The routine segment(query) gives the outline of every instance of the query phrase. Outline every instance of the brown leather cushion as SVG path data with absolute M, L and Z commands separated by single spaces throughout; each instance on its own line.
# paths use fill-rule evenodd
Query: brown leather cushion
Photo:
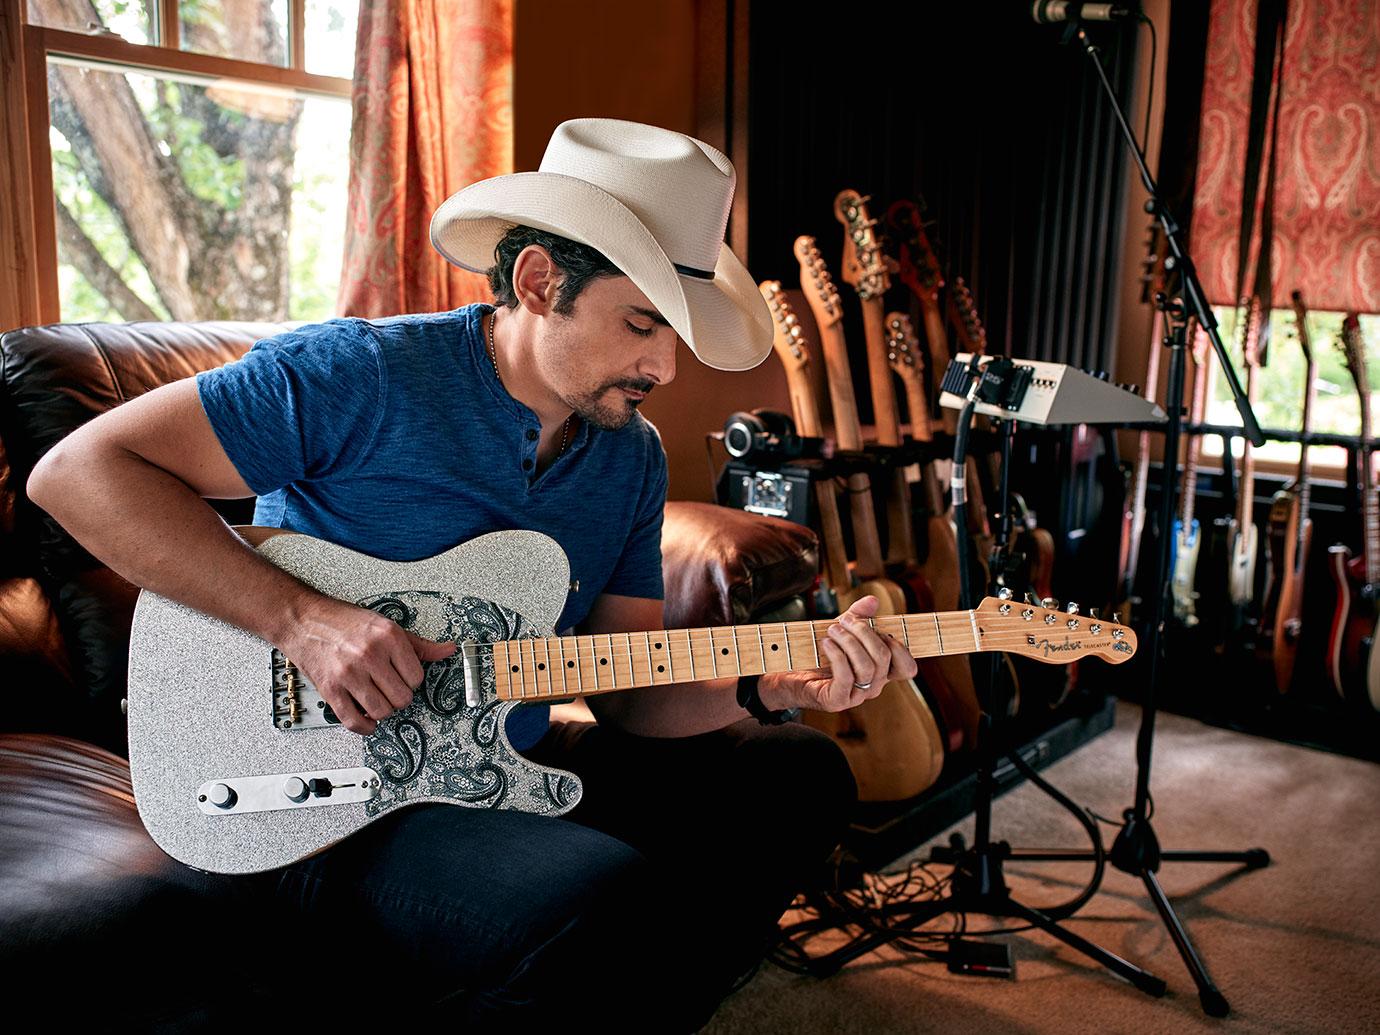
M 22 991 L 48 1024 L 90 1011 L 104 1018 L 163 1017 L 204 1010 L 206 1002 L 247 992 L 264 979 L 265 964 L 278 959 L 284 932 L 274 928 L 266 875 L 239 877 L 200 873 L 170 858 L 148 837 L 135 808 L 126 761 L 93 745 L 62 737 L 4 735 L 0 737 L 0 970 L 10 988 Z
M 708 503 L 673 500 L 667 504 L 663 523 L 662 548 L 665 583 L 665 621 L 667 629 L 748 623 L 753 615 L 774 609 L 792 596 L 809 593 L 816 580 L 818 565 L 818 538 L 811 528 L 794 522 Z

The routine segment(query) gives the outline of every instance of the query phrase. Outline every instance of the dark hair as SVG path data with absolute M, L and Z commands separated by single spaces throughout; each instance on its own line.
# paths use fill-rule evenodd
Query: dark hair
M 530 245 L 539 245 L 546 249 L 555 265 L 562 273 L 554 311 L 567 317 L 573 313 L 575 301 L 590 282 L 599 277 L 624 276 L 623 272 L 594 248 L 554 234 L 524 225 L 517 225 L 509 229 L 495 246 L 495 265 L 490 267 L 486 274 L 496 302 L 500 307 L 513 308 L 518 304 L 512 284 L 514 265 L 519 254 Z

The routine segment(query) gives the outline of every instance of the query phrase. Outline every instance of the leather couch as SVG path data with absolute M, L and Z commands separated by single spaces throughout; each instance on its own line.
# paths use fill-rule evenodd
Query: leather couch
M 0 688 L 0 964 L 15 1007 L 23 1003 L 48 1025 L 85 1019 L 103 1030 L 172 1030 L 281 1022 L 293 1016 L 320 1021 L 332 986 L 349 986 L 339 946 L 299 945 L 297 931 L 271 914 L 255 880 L 200 873 L 169 858 L 148 838 L 136 811 L 130 784 L 123 713 L 129 630 L 138 589 L 90 555 L 24 495 L 25 481 L 39 457 L 80 424 L 146 391 L 236 359 L 258 339 L 290 325 L 226 323 L 59 324 L 18 330 L 0 336 Z M 800 619 L 818 567 L 816 535 L 802 525 L 702 503 L 669 502 L 662 536 L 668 628 Z M 253 499 L 209 501 L 229 523 L 252 523 Z

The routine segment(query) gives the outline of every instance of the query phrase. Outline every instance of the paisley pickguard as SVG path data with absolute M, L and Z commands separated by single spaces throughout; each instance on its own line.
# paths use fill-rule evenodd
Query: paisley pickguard
M 425 665 L 425 681 L 415 694 L 412 704 L 379 722 L 375 731 L 364 738 L 365 763 L 383 779 L 380 795 L 364 806 L 370 819 L 411 801 L 444 799 L 476 808 L 511 809 L 555 816 L 570 811 L 583 794 L 579 779 L 572 774 L 539 767 L 513 749 L 504 730 L 506 717 L 518 704 L 497 698 L 490 643 L 545 635 L 513 610 L 474 595 L 455 596 L 428 590 L 402 590 L 358 599 L 359 605 L 379 612 L 422 638 L 459 643 L 451 657 Z M 466 706 L 463 651 L 468 649 L 480 659 L 482 678 L 479 705 Z

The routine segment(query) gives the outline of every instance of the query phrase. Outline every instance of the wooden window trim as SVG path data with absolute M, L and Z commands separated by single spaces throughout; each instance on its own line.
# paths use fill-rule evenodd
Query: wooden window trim
M 10 163 L 0 166 L 0 190 L 11 199 L 19 259 L 0 272 L 0 330 L 60 321 L 55 205 L 49 136 L 48 58 L 58 55 L 117 72 L 133 71 L 205 81 L 227 80 L 258 86 L 350 99 L 352 80 L 305 72 L 305 0 L 289 0 L 289 67 L 282 67 L 180 50 L 176 2 L 161 0 L 156 4 L 156 42 L 148 45 L 28 23 L 26 0 L 0 0 L 0 82 L 5 84 L 6 107 L 0 127 L 6 142 L 19 146 L 9 152 Z

